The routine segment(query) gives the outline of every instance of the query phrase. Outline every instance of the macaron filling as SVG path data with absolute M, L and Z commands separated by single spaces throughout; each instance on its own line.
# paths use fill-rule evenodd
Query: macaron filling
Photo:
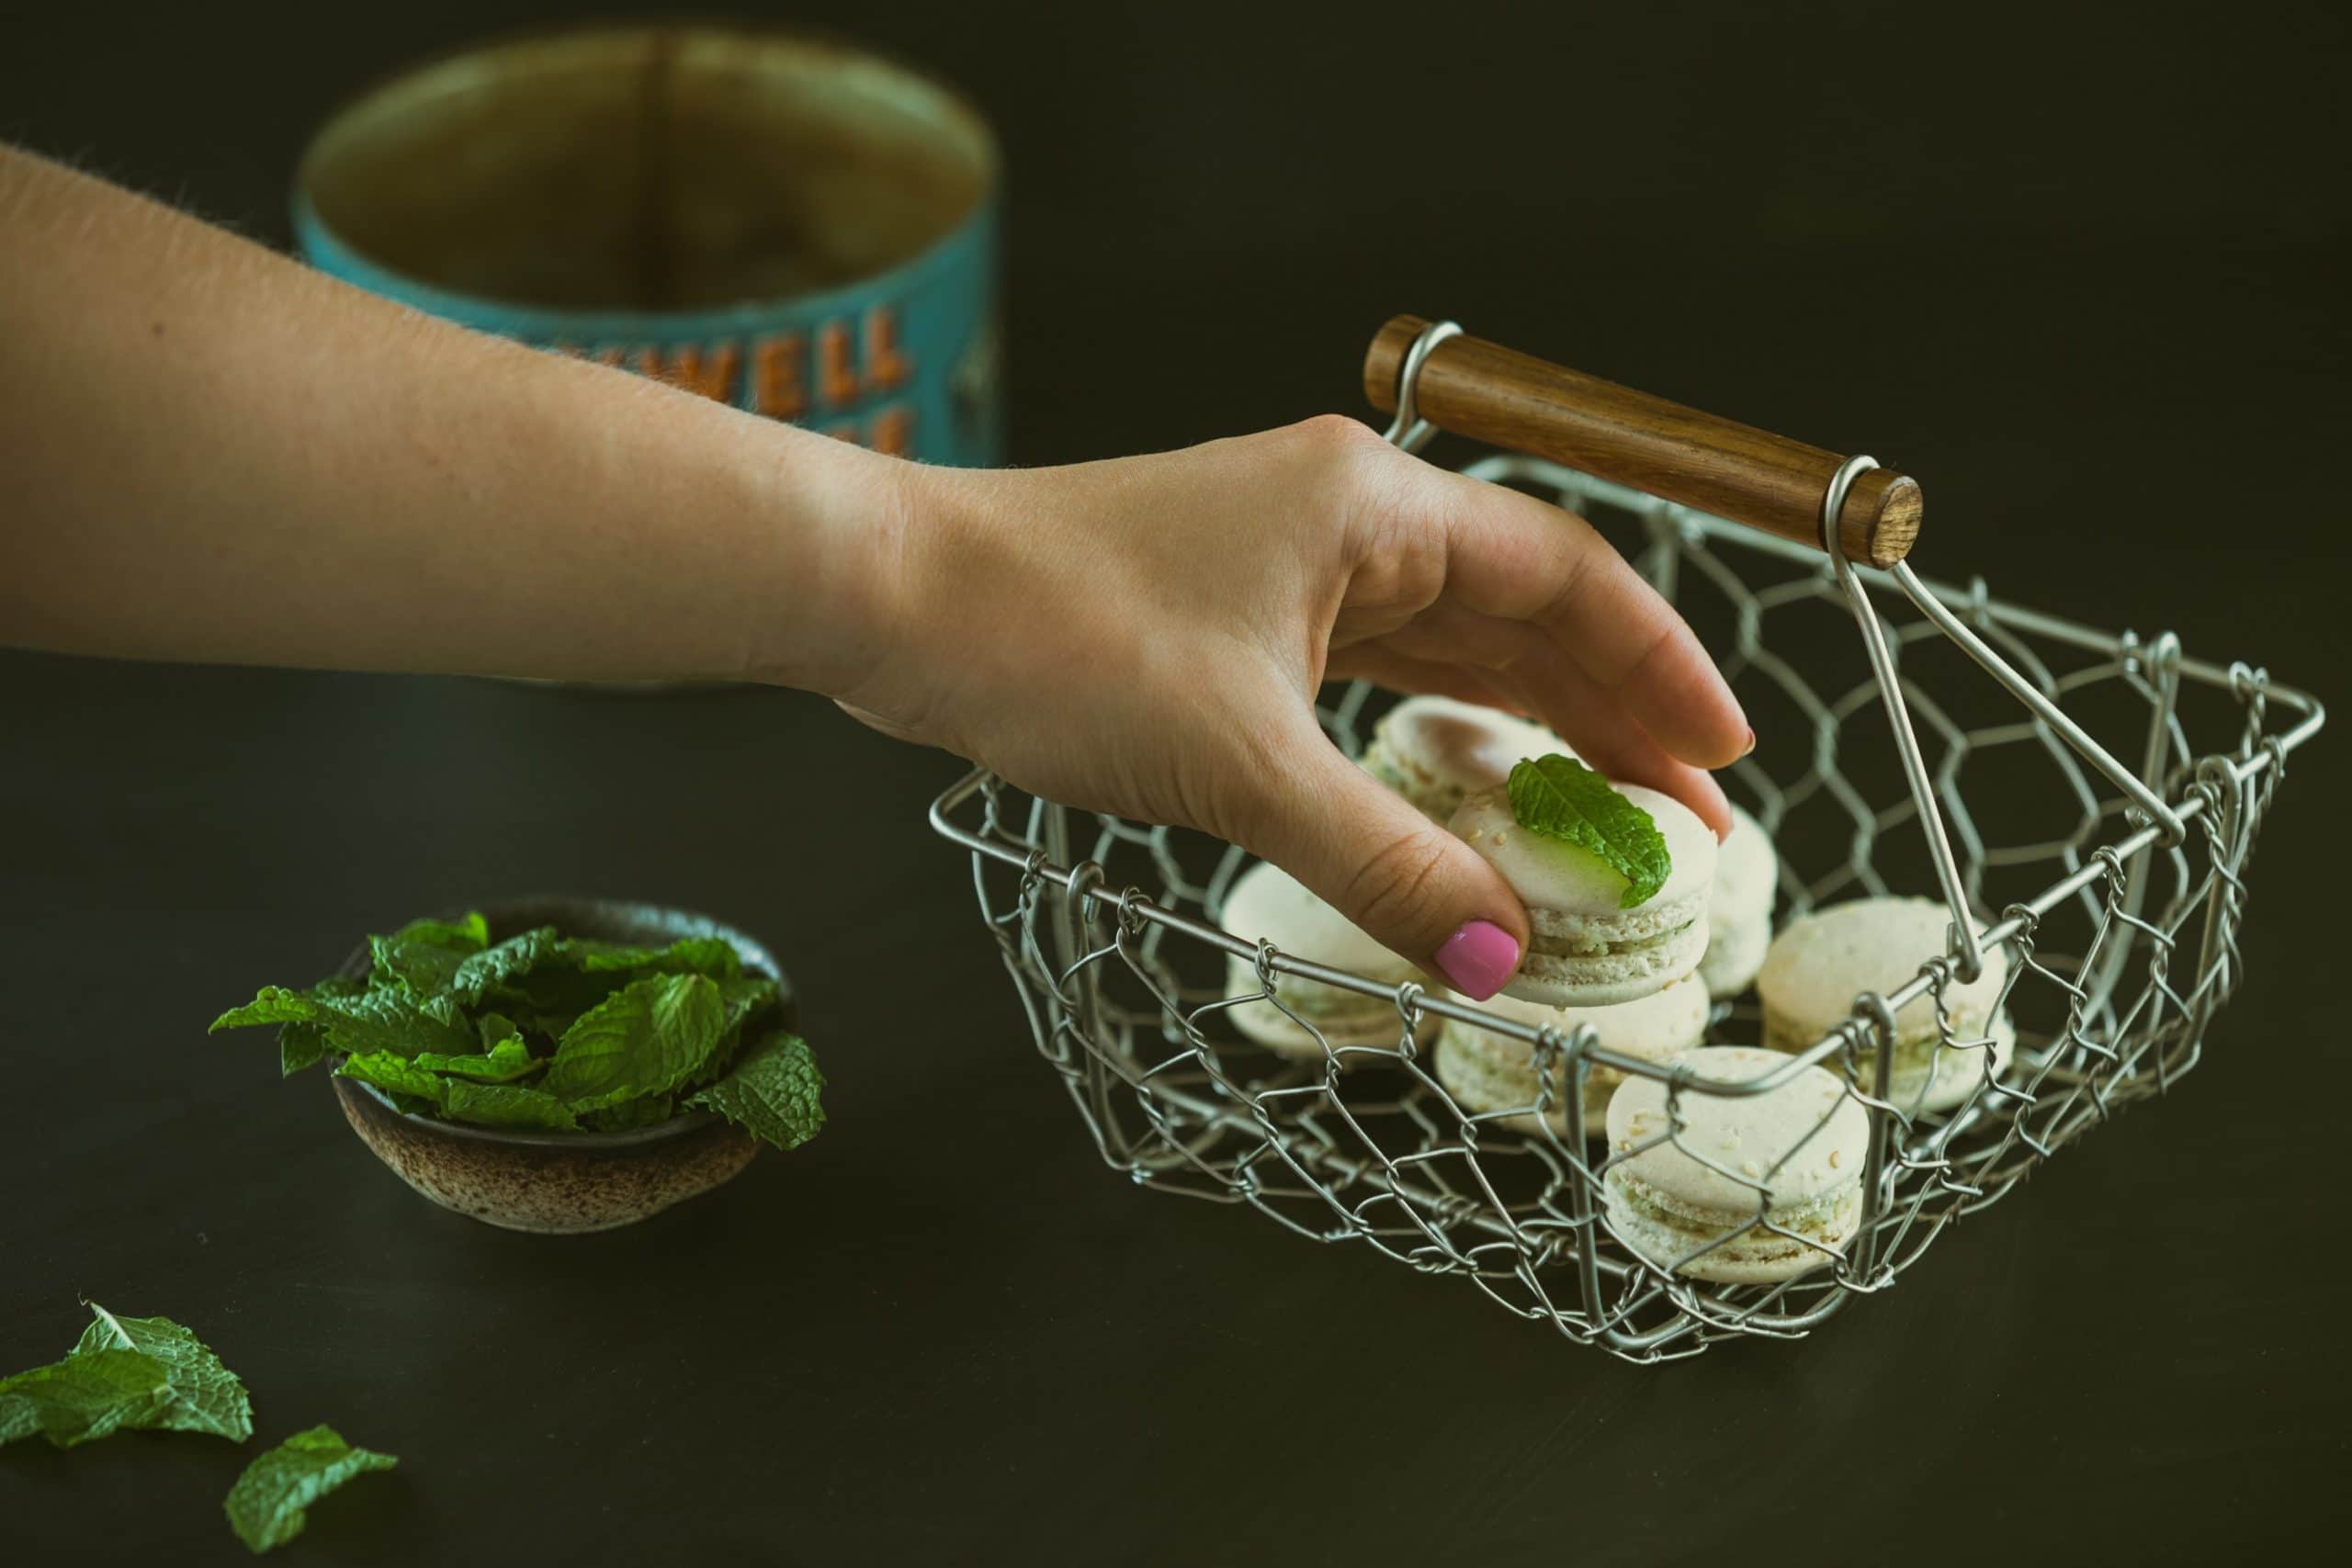
M 1357 1022 L 1398 1017 L 1394 1003 L 1384 998 L 1367 996 L 1347 989 L 1295 976 L 1275 976 L 1274 991 L 1282 1003 L 1303 1019 L 1331 1023 Z
M 1511 1021 L 1555 1029 L 1564 1038 L 1589 1024 L 1600 1048 L 1658 1062 L 1701 1043 L 1709 1017 L 1707 995 L 1695 981 L 1682 981 L 1634 1003 L 1591 1009 L 1555 1009 L 1504 998 L 1486 1005 Z M 1502 1124 L 1521 1131 L 1536 1132 L 1534 1108 L 1540 1088 L 1532 1044 L 1479 1027 L 1449 1020 L 1441 1026 L 1435 1060 L 1436 1078 L 1461 1109 L 1474 1114 L 1503 1112 Z M 1596 1063 L 1589 1067 L 1583 1086 L 1587 1135 L 1601 1138 L 1607 1105 L 1624 1074 Z M 1566 1131 L 1566 1111 L 1560 1099 L 1573 1082 L 1563 1063 L 1555 1080 L 1548 1118 L 1556 1130 Z
M 1665 948 L 1695 925 L 1695 918 L 1640 935 L 1613 938 L 1590 927 L 1564 932 L 1532 931 L 1529 947 L 1532 953 L 1567 957 L 1623 956 Z
M 1741 1212 L 1704 1209 L 1675 1201 L 1619 1167 L 1605 1172 L 1604 1181 L 1610 1199 L 1640 1221 L 1682 1244 L 1678 1258 L 1657 1259 L 1669 1264 L 1750 1227 L 1715 1249 L 1713 1255 L 1758 1261 L 1812 1253 L 1825 1265 L 1849 1239 L 1861 1213 L 1859 1170 L 1855 1179 L 1807 1201 L 1773 1206 L 1762 1212 L 1760 1224 L 1755 1208 Z
M 2015 1047 L 2015 1032 L 2005 1013 L 1986 1026 L 1975 1019 L 1956 1015 L 1952 1021 L 1954 1037 L 1984 1043 L 1943 1046 L 1941 1034 L 1933 1030 L 1899 1036 L 1894 1043 L 1890 1100 L 1907 1114 L 1949 1110 L 1962 1103 L 1986 1077 L 2006 1068 Z M 1766 1048 L 1793 1055 L 1817 1044 L 1826 1029 L 1806 1032 L 1767 1012 L 1763 1039 Z M 1855 1069 L 1857 1086 L 1868 1089 L 1875 1081 L 1876 1050 L 1866 1047 L 1856 1052 Z M 1831 1070 L 1843 1070 L 1833 1057 Z

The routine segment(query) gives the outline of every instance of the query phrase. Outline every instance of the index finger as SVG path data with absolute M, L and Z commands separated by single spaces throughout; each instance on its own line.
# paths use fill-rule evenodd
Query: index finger
M 1449 539 L 1446 593 L 1480 613 L 1528 622 L 1539 628 L 1600 688 L 1607 693 L 1675 759 L 1700 768 L 1722 767 L 1746 753 L 1753 735 L 1737 700 L 1690 626 L 1590 525 L 1572 513 L 1501 486 L 1432 468 L 1439 488 L 1432 499 Z

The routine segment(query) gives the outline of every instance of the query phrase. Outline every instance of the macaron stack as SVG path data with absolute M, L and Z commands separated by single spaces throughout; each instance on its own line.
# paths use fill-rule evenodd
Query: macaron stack
M 1738 996 L 1753 983 L 1772 936 L 1771 919 L 1780 870 L 1776 849 L 1759 824 L 1746 812 L 1734 805 L 1730 834 L 1720 843 L 1708 906 L 1708 945 L 1698 970 L 1710 995 L 1720 999 Z
M 1680 1128 L 1668 1113 L 1668 1085 L 1646 1077 L 1631 1077 L 1615 1091 L 1606 1113 L 1611 1162 L 1602 1170 L 1605 1224 L 1627 1247 L 1657 1266 L 1690 1279 L 1729 1284 L 1762 1284 L 1789 1280 L 1832 1263 L 1850 1243 L 1860 1224 L 1869 1132 L 1868 1115 L 1838 1077 L 1817 1066 L 1800 1069 L 1785 1083 L 1758 1095 L 1733 1098 L 1685 1087 L 1677 1101 Z M 1685 1053 L 1677 1061 L 1705 1079 L 1743 1083 L 1790 1067 L 1787 1056 L 1749 1047 L 1710 1047 Z
M 1710 1013 L 1707 992 L 1695 977 L 1686 977 L 1646 998 L 1623 1005 L 1596 1009 L 1555 1008 L 1499 996 L 1483 1006 L 1502 1017 L 1532 1026 L 1552 1025 L 1565 1038 L 1589 1023 L 1600 1048 L 1662 1063 L 1702 1043 Z M 1460 1109 L 1471 1114 L 1513 1111 L 1498 1119 L 1502 1126 L 1532 1134 L 1540 1131 L 1533 1107 L 1539 1087 L 1532 1045 L 1449 1019 L 1439 1029 L 1435 1076 Z M 1586 1135 L 1599 1139 L 1611 1094 L 1625 1078 L 1622 1072 L 1596 1065 L 1589 1070 L 1584 1093 Z M 1556 1134 L 1568 1131 L 1566 1108 L 1555 1100 L 1546 1117 Z M 1555 1089 L 1565 1091 L 1566 1074 Z
M 1290 956 L 1353 973 L 1388 986 L 1424 981 L 1420 970 L 1366 934 L 1281 869 L 1261 862 L 1234 880 L 1222 907 L 1225 930 L 1247 941 L 1267 941 Z M 1223 1010 L 1242 1034 L 1281 1055 L 1300 1059 L 1321 1059 L 1327 1041 L 1331 1047 L 1396 1044 L 1403 1033 L 1403 1021 L 1392 1000 L 1278 974 L 1273 987 L 1282 1003 L 1312 1027 L 1312 1032 L 1265 1000 Z M 1227 996 L 1257 997 L 1262 990 L 1253 962 L 1228 956 Z M 1435 1020 L 1424 1017 L 1418 1036 L 1425 1041 L 1435 1032 Z
M 1577 846 L 1520 825 L 1505 786 L 1467 795 L 1450 823 L 1454 832 L 1494 866 L 1526 906 L 1532 937 L 1517 975 L 1504 989 L 1512 997 L 1558 1007 L 1602 1008 L 1648 997 L 1695 969 L 1710 941 L 1706 916 L 1718 849 L 1714 834 L 1694 812 L 1662 792 L 1626 784 L 1613 793 L 1653 824 L 1669 864 L 1660 886 L 1627 906 L 1628 879 Z
M 1830 906 L 1795 920 L 1772 942 L 1755 982 L 1763 1006 L 1765 1045 L 1790 1054 L 1808 1049 L 1850 1014 L 1858 993 L 1889 994 L 1914 977 L 1928 960 L 1944 955 L 1950 915 L 1944 903 L 1920 897 L 1871 897 Z M 1974 982 L 1948 981 L 1942 996 L 1955 1044 L 1948 1044 L 1939 1028 L 1933 997 L 1920 997 L 1895 1013 L 1890 1101 L 1906 1114 L 1947 1111 L 1963 1103 L 2006 1063 L 2016 1043 L 2014 1032 L 1998 1009 L 2007 972 L 2007 954 L 1996 948 L 1985 953 L 1983 972 Z M 1865 1051 L 1858 1061 L 1859 1086 L 1867 1089 L 1875 1082 L 1874 1052 Z
M 1541 725 L 1489 708 L 1441 696 L 1414 696 L 1403 700 L 1379 721 L 1360 761 L 1369 773 L 1442 825 L 1450 819 L 1466 794 L 1503 784 L 1517 761 L 1567 750 L 1561 739 Z

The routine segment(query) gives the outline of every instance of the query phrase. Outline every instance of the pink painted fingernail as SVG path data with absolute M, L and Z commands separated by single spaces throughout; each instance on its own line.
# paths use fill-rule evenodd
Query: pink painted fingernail
M 1435 955 L 1435 964 L 1459 991 L 1481 1002 L 1493 997 L 1511 976 L 1520 959 L 1519 944 L 1506 930 L 1482 919 L 1465 922 L 1443 943 Z

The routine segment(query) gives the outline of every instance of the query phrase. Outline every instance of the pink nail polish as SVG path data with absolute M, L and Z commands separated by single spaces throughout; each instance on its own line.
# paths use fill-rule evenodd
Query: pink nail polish
M 1510 977 L 1520 961 L 1520 948 L 1514 938 L 1504 929 L 1482 919 L 1465 922 L 1443 943 L 1435 955 L 1435 964 L 1461 993 L 1481 1002 L 1493 997 Z

